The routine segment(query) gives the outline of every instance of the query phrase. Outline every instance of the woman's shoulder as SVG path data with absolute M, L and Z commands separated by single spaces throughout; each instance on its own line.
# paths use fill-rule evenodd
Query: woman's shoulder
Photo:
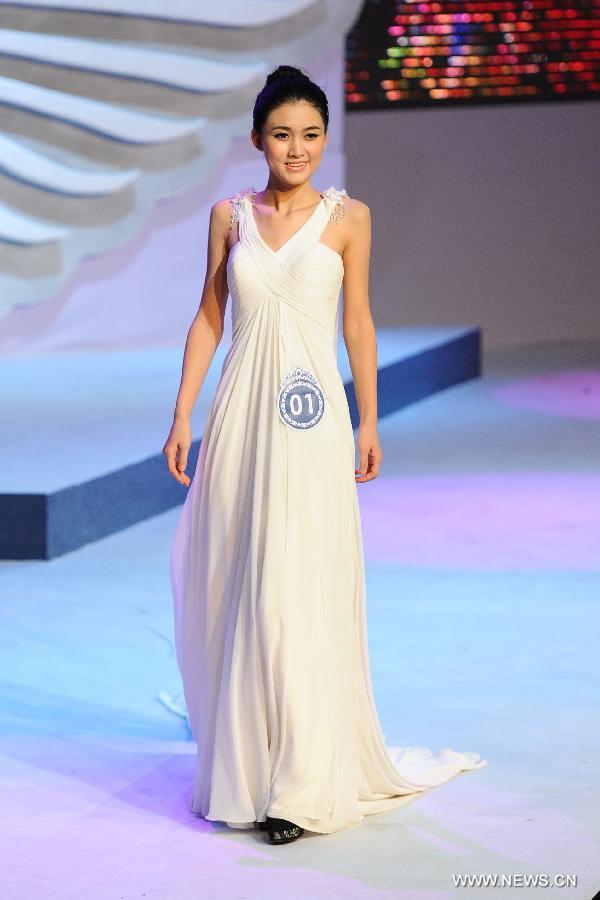
M 330 221 L 339 222 L 343 218 L 351 222 L 360 222 L 370 217 L 370 211 L 368 205 L 360 199 L 350 196 L 345 188 L 340 189 L 334 186 L 332 186 L 325 191 L 321 192 L 329 204 L 330 210 Z
M 244 188 L 230 196 L 219 199 L 214 202 L 211 207 L 211 215 L 215 220 L 221 224 L 233 225 L 239 218 L 241 205 L 245 202 L 252 202 L 256 193 L 253 188 Z
M 370 209 L 365 202 L 355 197 L 351 197 L 345 188 L 338 188 L 332 185 L 321 193 L 327 203 L 330 221 L 339 222 L 342 218 L 348 221 L 357 223 L 364 221 L 370 217 Z M 238 221 L 242 205 L 253 202 L 256 195 L 254 188 L 243 188 L 232 195 L 214 201 L 211 207 L 211 216 L 219 226 L 230 227 Z

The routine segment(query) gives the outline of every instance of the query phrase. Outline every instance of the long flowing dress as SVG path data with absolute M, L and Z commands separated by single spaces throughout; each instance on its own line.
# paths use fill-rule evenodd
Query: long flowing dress
M 344 269 L 342 257 L 319 240 L 328 222 L 337 222 L 347 192 L 333 187 L 323 193 L 312 215 L 276 252 L 262 238 L 255 219 L 253 190 L 241 191 L 231 201 L 239 238 L 228 254 L 227 273 L 232 306 L 232 338 L 206 422 L 195 471 L 175 532 L 171 553 L 176 651 L 190 727 L 198 748 L 190 808 L 204 818 L 247 829 L 270 816 L 287 819 L 313 832 L 328 833 L 359 824 L 365 815 L 389 810 L 462 772 L 488 764 L 476 752 L 386 746 L 378 718 L 369 669 L 363 548 L 355 473 L 355 444 L 348 404 L 336 357 L 336 315 Z

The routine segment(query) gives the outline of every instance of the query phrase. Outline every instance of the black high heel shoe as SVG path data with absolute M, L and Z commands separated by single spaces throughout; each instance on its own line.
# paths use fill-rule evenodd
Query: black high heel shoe
M 265 823 L 259 823 L 260 828 L 267 831 L 270 844 L 284 844 L 295 840 L 304 834 L 304 828 L 284 819 L 274 818 L 267 816 Z

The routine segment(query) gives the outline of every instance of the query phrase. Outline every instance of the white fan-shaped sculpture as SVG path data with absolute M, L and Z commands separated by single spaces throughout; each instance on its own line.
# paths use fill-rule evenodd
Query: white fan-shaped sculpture
M 356 19 L 362 0 L 225 0 L 219 5 L 202 0 L 177 0 L 167 5 L 149 0 L 0 0 L 0 211 L 0 315 L 14 304 L 33 303 L 53 293 L 74 269 L 84 254 L 102 252 L 126 240 L 143 224 L 156 201 L 205 181 L 234 137 L 247 131 L 250 108 L 268 70 L 282 61 L 305 65 L 337 44 Z

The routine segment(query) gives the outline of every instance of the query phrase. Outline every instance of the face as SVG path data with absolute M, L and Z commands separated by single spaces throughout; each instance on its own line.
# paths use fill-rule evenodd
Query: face
M 251 139 L 255 146 L 264 152 L 266 162 L 276 182 L 285 185 L 298 185 L 308 180 L 320 164 L 322 154 L 327 144 L 327 136 L 321 114 L 313 105 L 302 99 L 282 105 L 271 111 L 260 134 L 252 129 Z

